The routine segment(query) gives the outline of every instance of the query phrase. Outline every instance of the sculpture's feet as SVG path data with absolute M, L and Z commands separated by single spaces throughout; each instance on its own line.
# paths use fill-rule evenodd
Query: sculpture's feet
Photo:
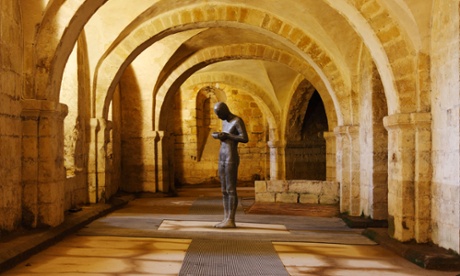
M 220 223 L 217 224 L 213 227 L 218 228 L 236 228 L 236 224 L 235 224 L 234 220 L 225 220 Z

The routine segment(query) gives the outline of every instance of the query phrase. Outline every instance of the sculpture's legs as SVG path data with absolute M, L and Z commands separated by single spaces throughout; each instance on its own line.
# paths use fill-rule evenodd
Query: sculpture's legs
M 227 195 L 226 193 L 223 197 L 224 213 L 224 218 L 222 222 L 214 226 L 216 228 L 235 228 L 236 226 L 235 221 L 235 217 L 236 209 L 238 201 L 236 197 Z
M 230 213 L 229 206 L 229 197 L 228 195 L 224 195 L 223 198 L 224 215 L 224 217 L 223 221 L 229 220 L 228 219 Z
M 235 222 L 235 216 L 237 208 L 238 202 L 238 197 L 236 196 L 229 196 L 229 213 L 228 220 L 233 227 L 236 227 Z
M 236 190 L 236 170 L 238 166 L 238 163 L 220 163 L 219 168 L 219 172 L 221 181 L 223 197 L 224 215 L 224 220 L 220 223 L 213 227 L 220 228 L 236 228 L 235 217 L 238 201 Z

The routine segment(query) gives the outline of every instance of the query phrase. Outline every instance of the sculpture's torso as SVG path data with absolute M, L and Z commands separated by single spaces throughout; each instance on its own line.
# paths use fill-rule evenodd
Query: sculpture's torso
M 227 163 L 232 162 L 239 162 L 238 149 L 237 151 L 238 143 L 232 139 L 227 139 L 221 142 L 220 152 L 219 157 L 219 161 Z M 234 135 L 241 135 L 241 134 L 238 128 L 240 119 L 241 118 L 235 117 L 229 121 L 223 121 L 222 126 L 222 131 Z

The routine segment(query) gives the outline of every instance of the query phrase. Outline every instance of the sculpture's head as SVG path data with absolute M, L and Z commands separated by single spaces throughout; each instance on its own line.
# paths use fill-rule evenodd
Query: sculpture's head
M 229 110 L 228 106 L 223 102 L 217 102 L 214 107 L 214 111 L 218 117 L 219 118 L 222 120 L 224 120 L 228 119 L 228 118 L 231 113 Z

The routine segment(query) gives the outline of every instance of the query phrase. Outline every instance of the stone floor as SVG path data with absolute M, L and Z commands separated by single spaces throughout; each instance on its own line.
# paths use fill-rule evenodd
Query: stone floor
M 337 206 L 301 206 L 253 204 L 253 191 L 250 187 L 239 188 L 240 205 L 237 215 L 237 228 L 224 230 L 211 227 L 222 218 L 219 188 L 180 189 L 177 197 L 140 196 L 115 210 L 105 207 L 85 207 L 81 212 L 69 215 L 63 226 L 51 231 L 31 233 L 0 240 L 0 264 L 4 263 L 2 275 L 213 275 L 422 275 L 459 275 L 460 271 L 444 271 L 423 269 L 362 235 L 362 229 L 350 229 L 337 215 Z M 202 251 L 190 248 L 198 241 L 213 245 Z M 271 255 L 261 249 L 247 250 L 259 243 L 275 253 Z M 268 264 L 273 264 L 272 272 L 261 272 Z M 261 269 L 256 266 L 264 261 L 268 261 Z M 99 216 L 96 220 L 84 219 Z

